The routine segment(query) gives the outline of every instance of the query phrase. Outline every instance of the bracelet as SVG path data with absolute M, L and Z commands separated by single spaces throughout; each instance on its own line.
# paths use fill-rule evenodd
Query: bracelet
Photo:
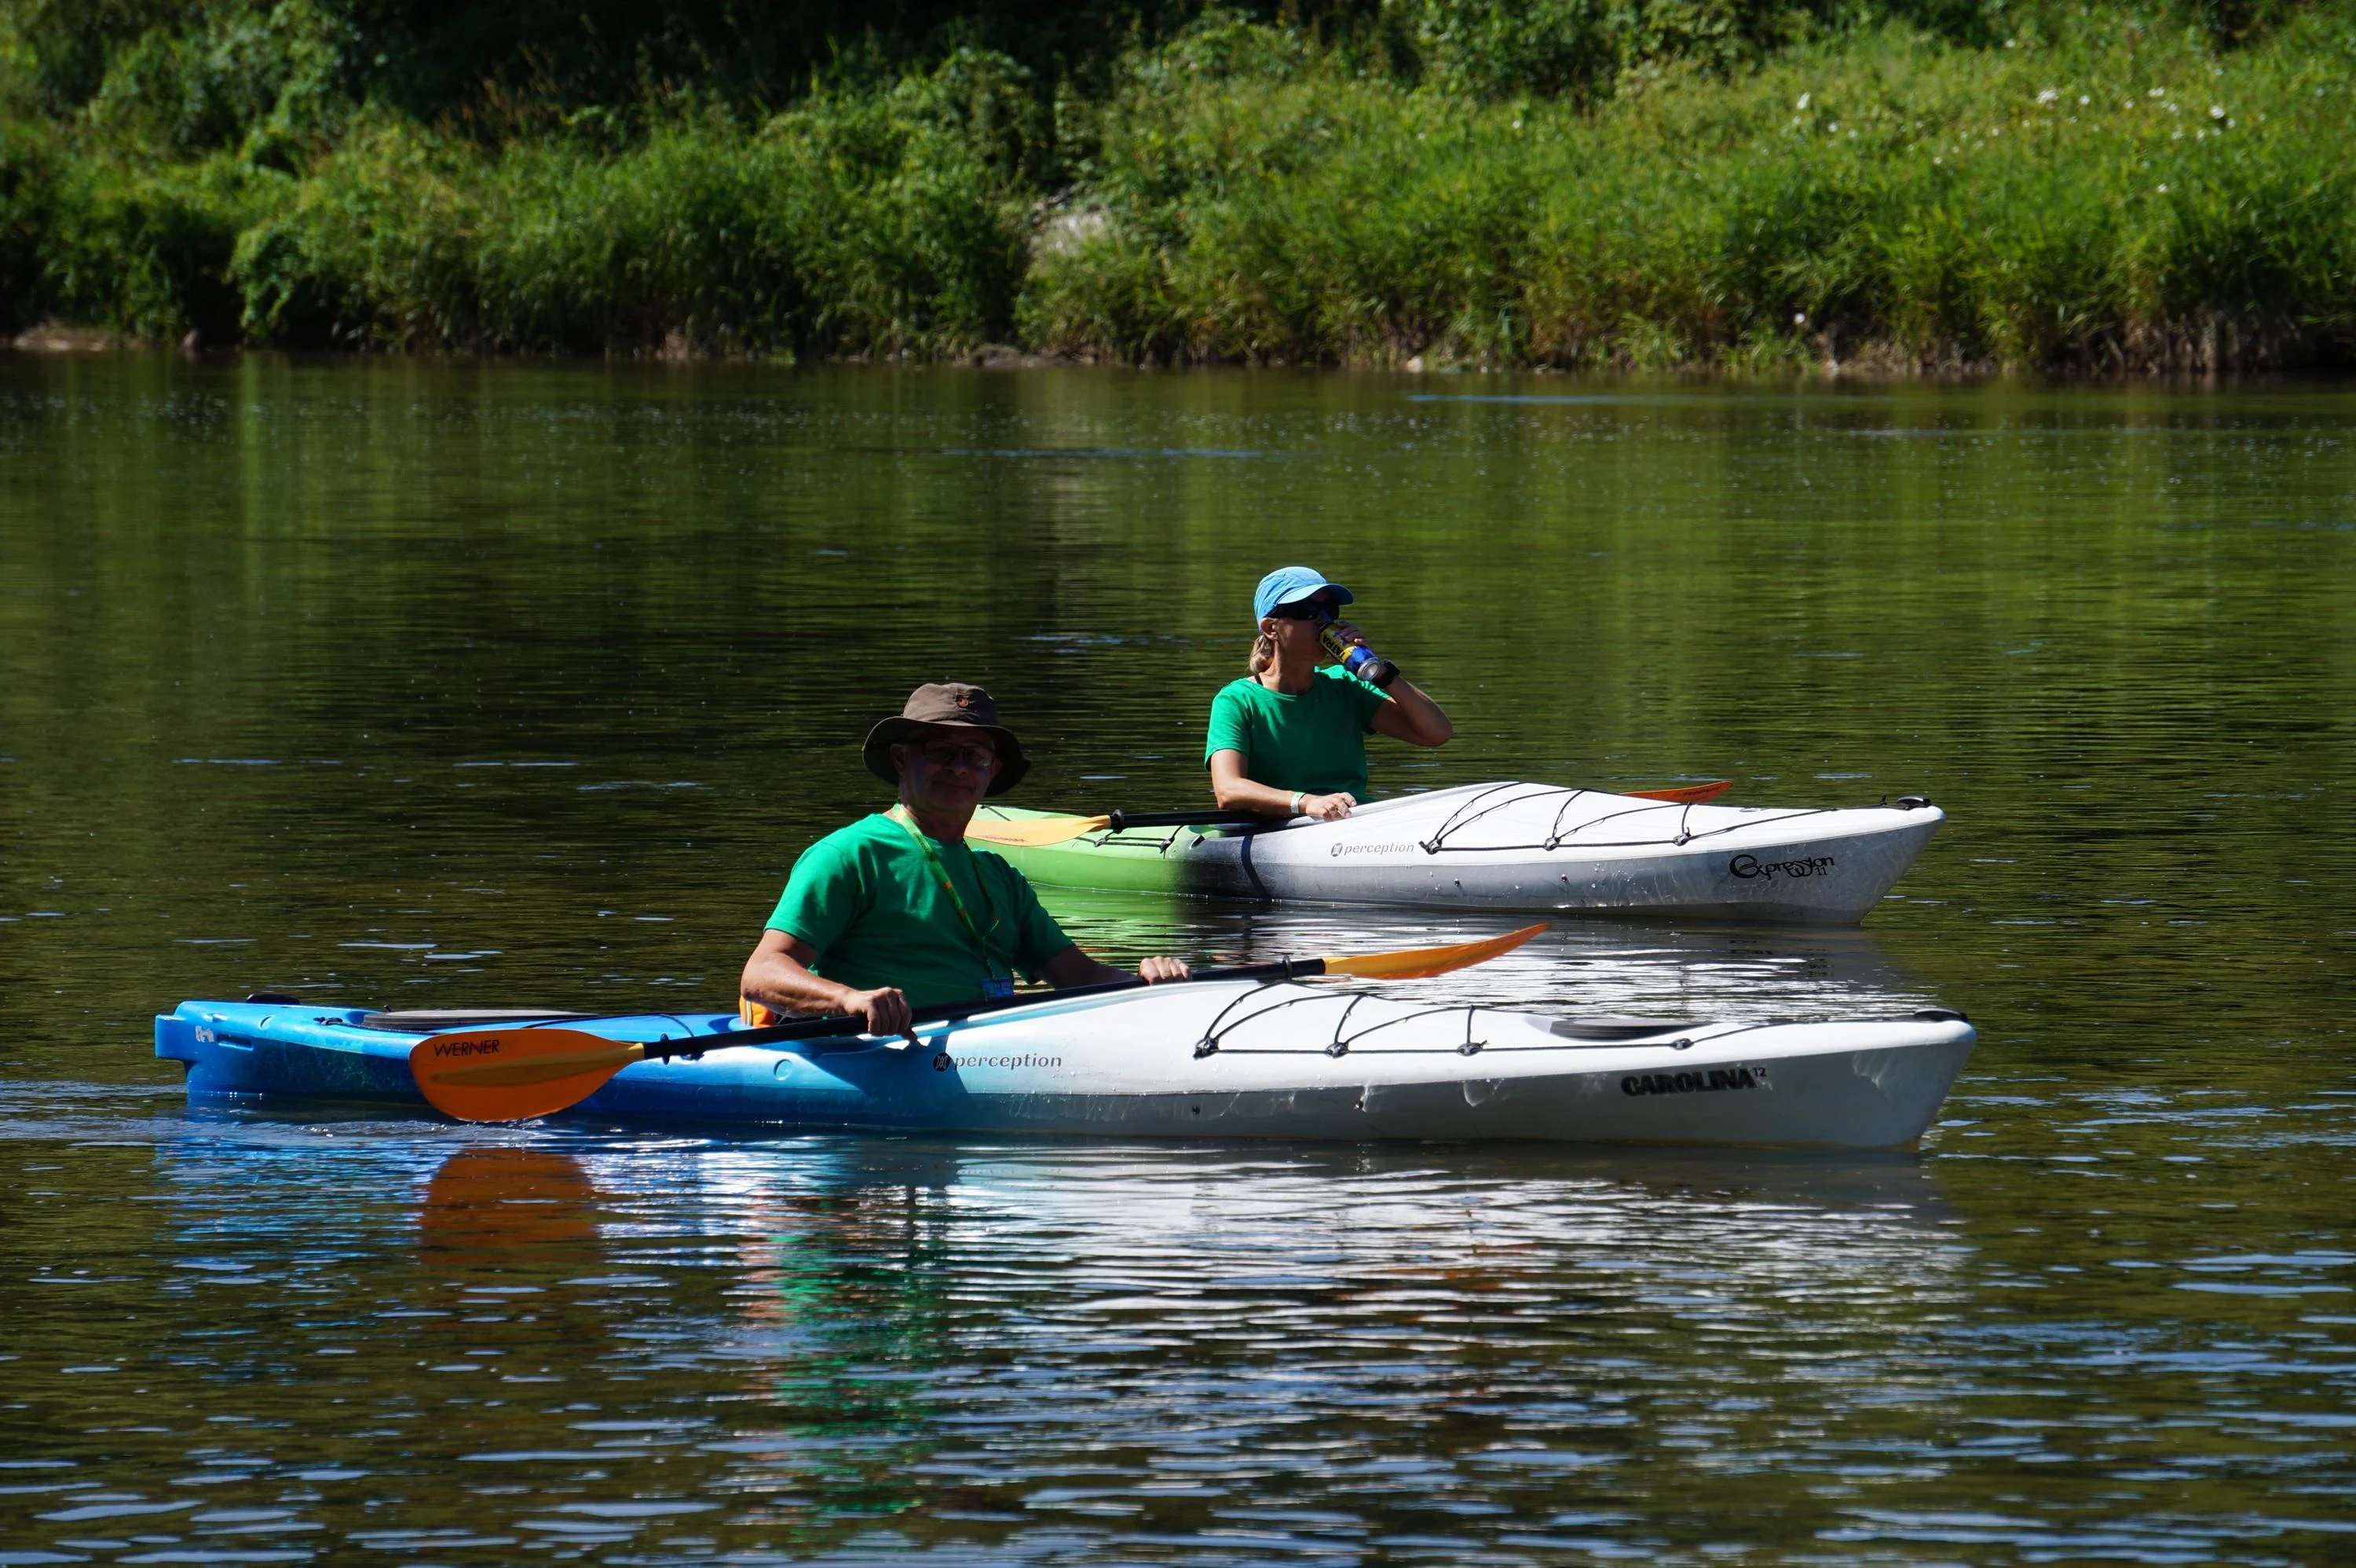
M 1290 806 L 1290 812 L 1294 815 L 1300 815 L 1307 792 L 1296 790 L 1292 795 Z

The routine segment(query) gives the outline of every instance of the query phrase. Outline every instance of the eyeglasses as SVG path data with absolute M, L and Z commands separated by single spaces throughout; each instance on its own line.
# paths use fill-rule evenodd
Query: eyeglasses
M 999 760 L 993 748 L 983 744 L 938 742 L 921 747 L 922 753 L 930 764 L 937 768 L 962 767 L 977 773 L 990 770 Z

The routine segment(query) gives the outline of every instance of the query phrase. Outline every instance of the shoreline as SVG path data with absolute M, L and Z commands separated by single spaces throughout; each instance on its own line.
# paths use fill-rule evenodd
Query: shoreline
M 1165 374 L 1227 372 L 1370 377 L 1441 383 L 1460 379 L 1533 378 L 1600 382 L 1667 382 L 1714 386 L 2121 388 L 2224 389 L 2280 387 L 2356 388 L 2356 359 L 2329 355 L 2304 361 L 2216 364 L 2179 362 L 2132 367 L 2010 367 L 1997 363 L 1916 365 L 1891 345 L 1868 345 L 1837 361 L 1800 360 L 1766 364 L 1570 365 L 1190 359 L 1173 363 L 1128 361 L 1108 356 L 1044 353 L 995 345 L 968 352 L 805 357 L 713 351 L 583 351 L 377 347 L 307 347 L 242 344 L 164 344 L 126 336 L 110 328 L 43 322 L 0 341 L 0 357 L 31 361 L 111 358 L 220 365 L 251 357 L 310 365 L 409 364 L 443 366 L 663 368 L 944 370 L 1008 373 L 1066 370 Z

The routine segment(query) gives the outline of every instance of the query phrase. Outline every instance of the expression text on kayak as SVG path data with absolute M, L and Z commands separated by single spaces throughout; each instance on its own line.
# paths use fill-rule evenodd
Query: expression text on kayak
M 1728 868 L 1736 878 L 1746 880 L 1764 878 L 1772 882 L 1779 875 L 1798 878 L 1828 875 L 1837 864 L 1833 857 L 1811 857 L 1775 862 L 1762 862 L 1754 856 L 1746 853 L 1734 856 Z

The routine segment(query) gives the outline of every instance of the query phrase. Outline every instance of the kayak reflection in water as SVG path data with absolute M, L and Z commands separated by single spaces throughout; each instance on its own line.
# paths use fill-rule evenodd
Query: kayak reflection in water
M 1289 566 L 1269 573 L 1254 595 L 1258 635 L 1249 658 L 1250 674 L 1222 688 L 1212 705 L 1205 753 L 1218 806 L 1280 816 L 1344 817 L 1369 794 L 1365 735 L 1372 731 L 1430 749 L 1452 738 L 1452 722 L 1431 699 L 1401 676 L 1378 688 L 1331 661 L 1322 639 L 1329 636 L 1346 647 L 1368 645 L 1357 628 L 1335 617 L 1355 595 L 1306 566 Z
M 1061 988 L 1130 978 L 1081 952 L 1041 905 L 1026 880 L 999 855 L 967 845 L 965 832 L 981 799 L 1011 790 L 1030 766 L 1015 734 L 997 722 L 996 704 L 980 687 L 952 683 L 919 687 L 899 715 L 878 722 L 869 733 L 862 752 L 870 771 L 897 786 L 898 804 L 823 837 L 801 854 L 739 984 L 743 1016 L 756 1026 L 794 1012 L 861 1015 L 872 1034 L 908 1034 L 914 1008 L 1012 994 L 1017 972 Z M 1147 982 L 1184 979 L 1190 971 L 1180 959 L 1152 956 L 1136 973 Z

